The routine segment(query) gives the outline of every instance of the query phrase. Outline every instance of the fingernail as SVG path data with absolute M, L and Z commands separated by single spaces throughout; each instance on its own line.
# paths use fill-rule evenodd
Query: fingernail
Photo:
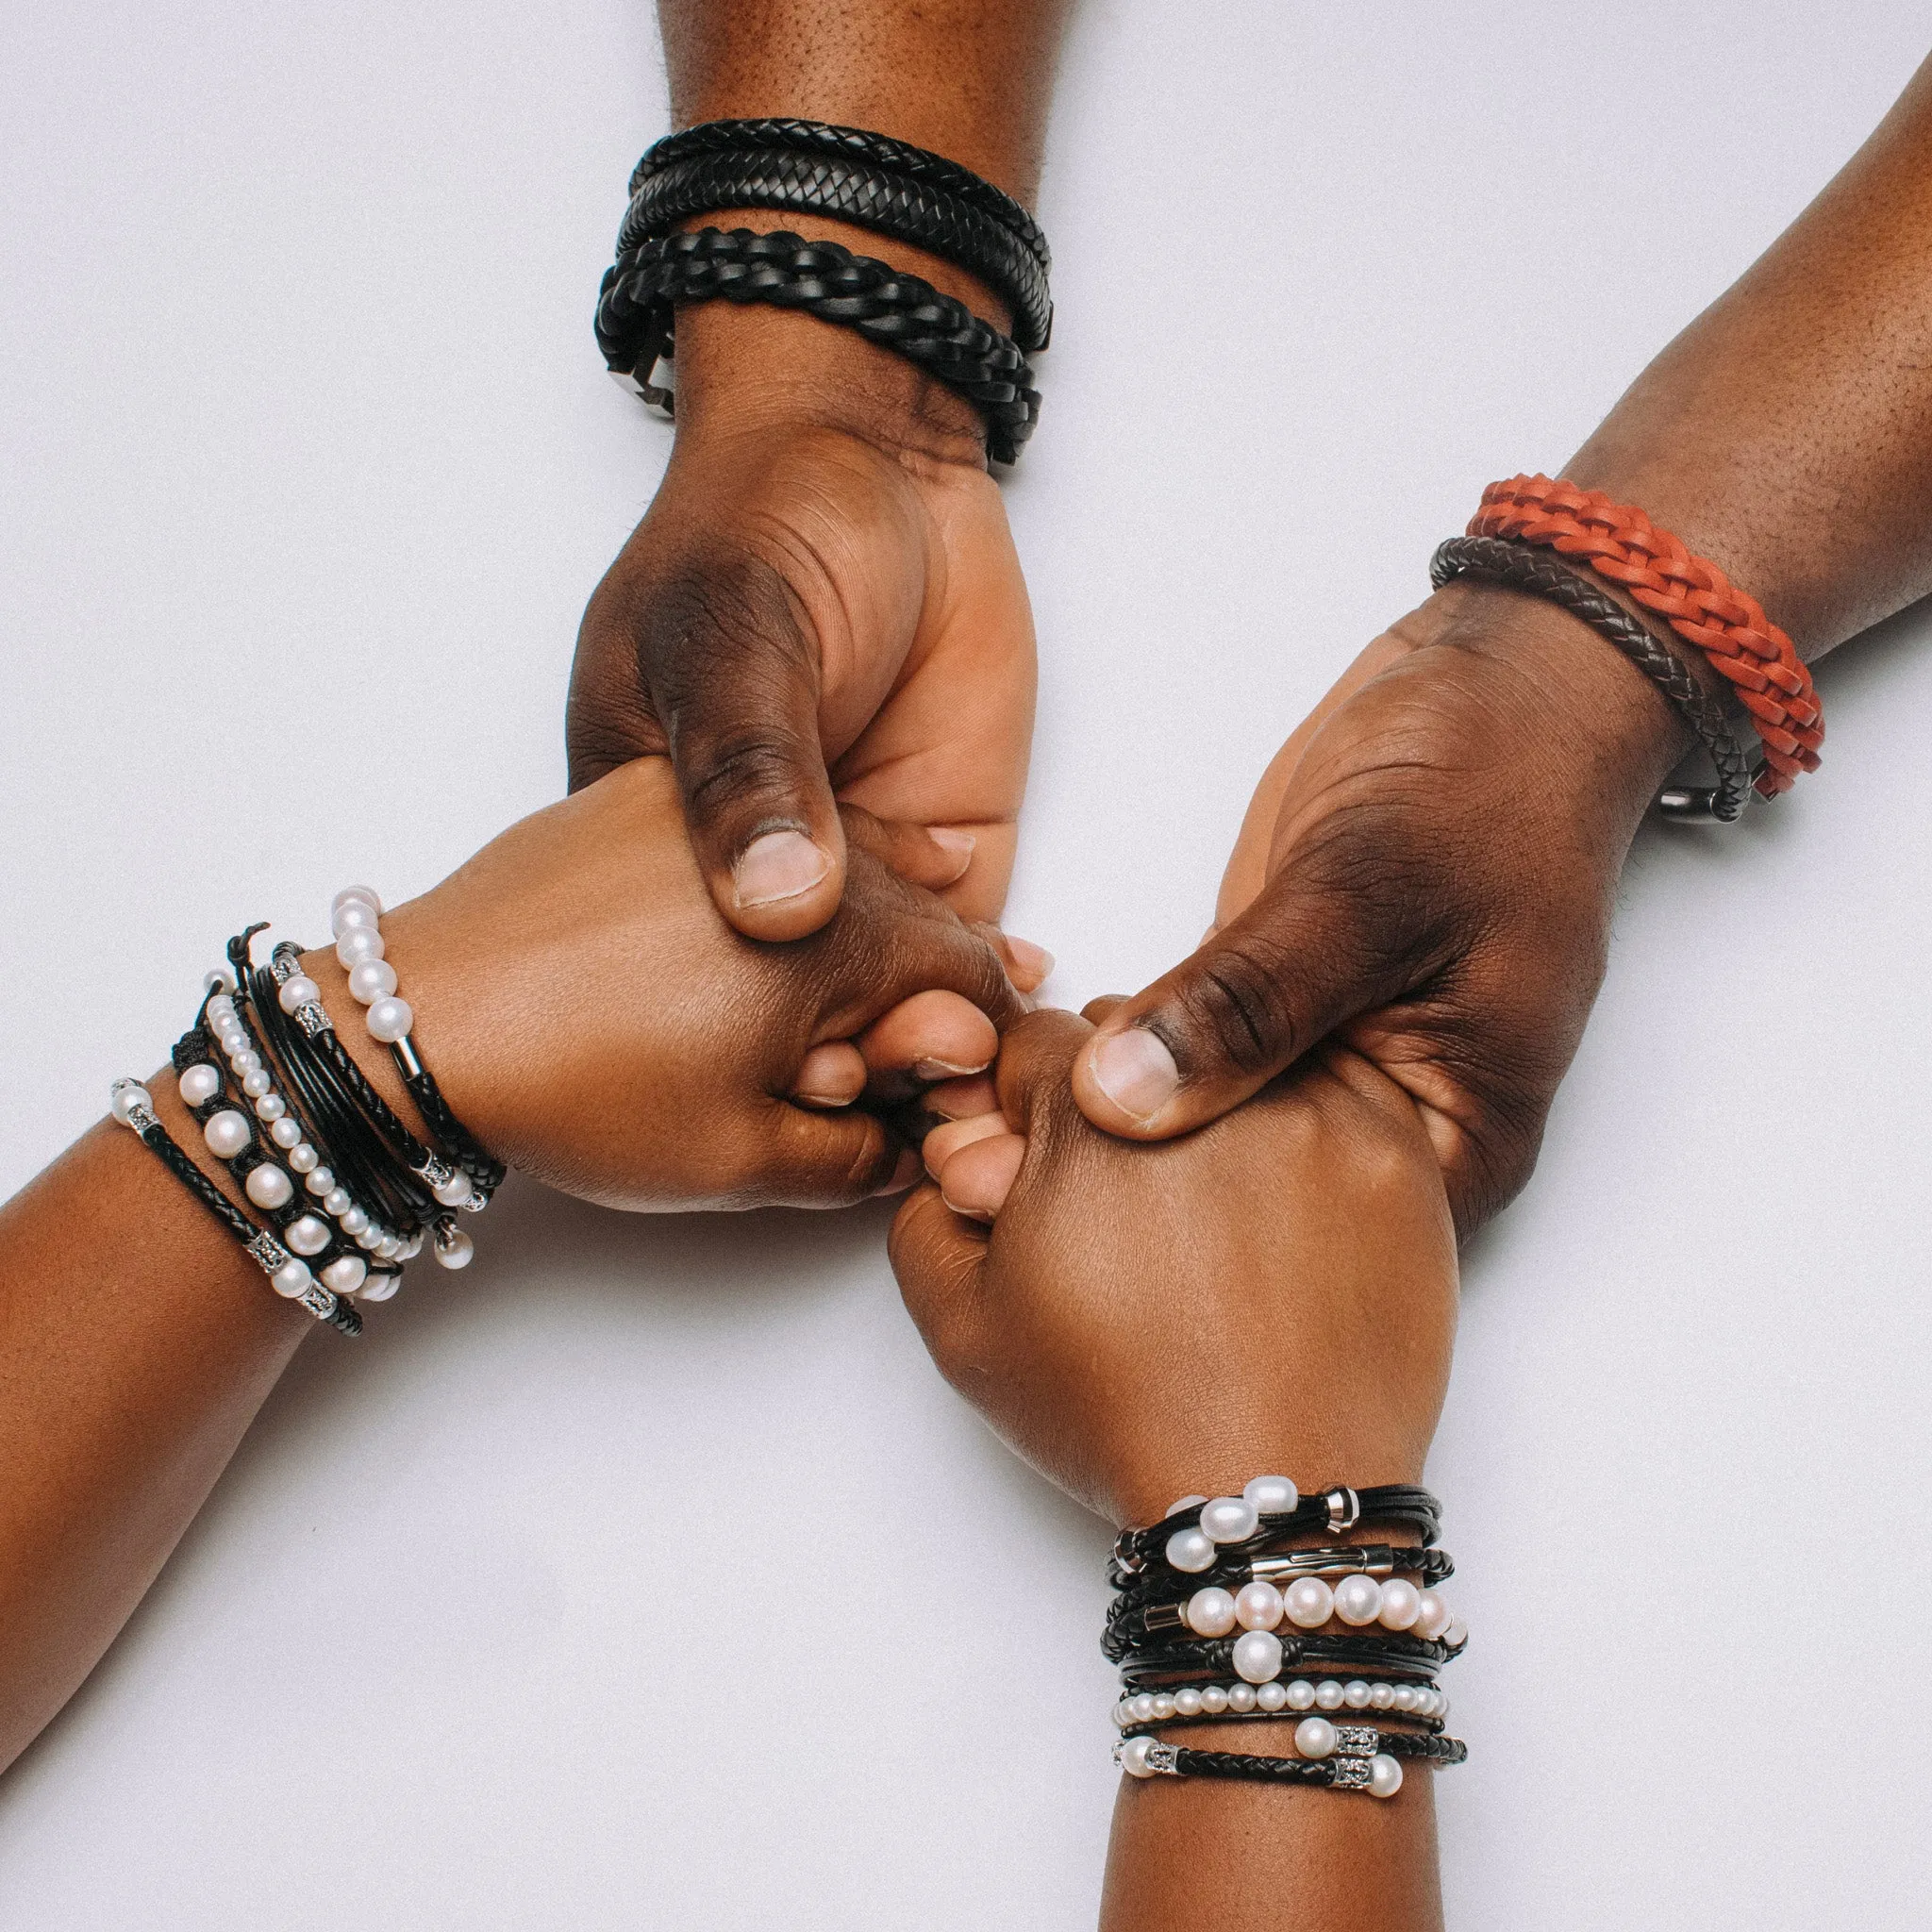
M 902 1150 L 892 1174 L 873 1192 L 875 1198 L 903 1191 L 921 1176 L 922 1163 L 918 1152 L 910 1147 Z
M 835 1095 L 802 1091 L 793 1092 L 790 1097 L 794 1104 L 804 1107 L 829 1109 L 848 1108 L 854 1103 L 850 1097 L 842 1094 Z
M 948 828 L 928 827 L 928 834 L 934 842 L 958 858 L 963 872 L 976 845 L 976 836 Z
M 737 904 L 741 908 L 761 907 L 797 896 L 814 888 L 829 873 L 831 862 L 827 855 L 803 833 L 789 829 L 768 833 L 754 841 L 740 858 L 734 871 Z
M 951 1063 L 939 1058 L 924 1058 L 914 1060 L 911 1071 L 916 1078 L 931 1084 L 983 1073 L 991 1063 L 989 1058 L 974 1064 Z
M 1034 974 L 1042 979 L 1051 973 L 1056 963 L 1055 957 L 1045 949 L 1030 941 L 1008 935 L 1007 943 L 1014 962 L 1023 972 Z
M 1179 1074 L 1171 1051 L 1158 1036 L 1144 1027 L 1133 1026 L 1103 1039 L 1095 1047 L 1091 1069 L 1096 1084 L 1116 1106 L 1136 1120 L 1148 1120 L 1169 1102 L 1179 1089 Z

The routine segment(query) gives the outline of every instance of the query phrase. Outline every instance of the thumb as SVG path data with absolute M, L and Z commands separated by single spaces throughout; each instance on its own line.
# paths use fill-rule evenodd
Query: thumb
M 666 738 L 683 800 L 688 834 L 715 902 L 728 924 L 754 940 L 791 940 L 817 930 L 837 909 L 844 888 L 846 847 L 819 739 L 820 670 L 816 646 L 807 635 L 790 592 L 775 572 L 753 558 L 710 559 L 701 574 L 658 589 L 642 616 L 637 658 Z
M 1407 975 L 1391 968 L 1387 947 L 1365 916 L 1358 895 L 1298 873 L 1291 862 L 1239 918 L 1213 931 L 1191 957 L 1139 994 L 1108 1009 L 1074 1061 L 1072 1091 L 1083 1113 L 1095 1125 L 1124 1138 L 1163 1140 L 1211 1121 L 1238 1106 L 1344 1022 L 1398 992 Z

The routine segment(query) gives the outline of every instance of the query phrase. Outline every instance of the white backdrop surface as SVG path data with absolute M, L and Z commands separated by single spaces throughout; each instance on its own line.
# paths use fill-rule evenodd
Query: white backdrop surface
M 355 1348 L 307 1347 L 123 1641 L 0 1790 L 0 1924 L 39 1932 L 684 1927 L 1064 1928 L 1091 1919 L 1112 1788 L 1097 1632 L 1106 1532 L 1001 1452 L 924 1363 L 884 1262 L 884 1214 L 628 1220 L 520 1187 L 508 1193 L 467 1277 L 417 1282 Z M 153 1062 L 221 940 L 245 916 L 303 924 L 351 874 L 404 897 L 560 788 L 563 689 L 580 605 L 655 487 L 668 434 L 605 379 L 587 325 L 629 163 L 665 122 L 653 25 L 642 6 L 164 4 L 23 8 L 0 71 L 0 603 L 1 1191 L 19 1185 L 96 1114 L 109 1075 Z M 1925 962 L 1932 822 L 1920 808 L 1932 662 L 1921 610 L 1831 660 L 1826 772 L 1737 831 L 1646 830 L 1625 881 L 1611 974 L 1530 1193 L 1470 1251 L 1457 1378 L 1433 1462 L 1476 1641 L 1454 1689 L 1474 1761 L 1439 1783 L 1451 1923 L 1470 1928 L 1923 1926 L 1931 1785 L 1911 1675 L 1931 1594 Z M 1646 358 L 1765 246 L 1860 141 L 1925 51 L 1923 8 L 1726 0 L 1569 15 L 1524 4 L 1363 9 L 1092 0 L 1069 51 L 1043 196 L 1060 311 L 1041 431 L 1008 489 L 1043 646 L 1041 731 L 1009 924 L 1056 948 L 1061 1000 L 1140 985 L 1194 942 L 1250 783 L 1279 739 L 1363 641 L 1423 593 L 1426 555 L 1492 475 L 1560 462 Z

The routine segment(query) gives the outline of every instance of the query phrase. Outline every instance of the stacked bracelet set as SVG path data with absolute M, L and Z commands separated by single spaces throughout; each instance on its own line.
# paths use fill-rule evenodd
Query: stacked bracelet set
M 1774 798 L 1819 764 L 1824 726 L 1815 687 L 1790 639 L 1709 559 L 1695 555 L 1635 507 L 1615 504 L 1607 494 L 1537 474 L 1490 485 L 1464 537 L 1442 542 L 1431 561 L 1431 582 L 1438 588 L 1463 575 L 1528 591 L 1566 608 L 1623 652 L 1659 687 L 1708 754 L 1719 779 L 1715 788 L 1671 788 L 1657 802 L 1666 816 L 1734 822 L 1753 795 Z M 1730 693 L 1761 745 L 1755 764 L 1738 741 L 1727 708 L 1696 679 L 1675 655 L 1601 586 L 1612 585 L 1643 609 L 1662 617 L 1674 636 L 1695 647 Z
M 341 1041 L 317 984 L 300 970 L 301 948 L 284 941 L 264 966 L 252 961 L 256 925 L 228 942 L 229 968 L 208 975 L 202 1008 L 172 1053 L 180 1100 L 199 1126 L 207 1151 L 226 1171 L 256 1215 L 233 1201 L 168 1134 L 140 1081 L 118 1079 L 111 1090 L 111 1109 L 234 1235 L 280 1293 L 343 1333 L 359 1333 L 362 1321 L 352 1302 L 382 1301 L 396 1292 L 403 1265 L 429 1242 L 441 1266 L 459 1270 L 475 1253 L 456 1216 L 484 1208 L 505 1172 L 452 1113 L 412 1040 L 413 1014 L 386 958 L 375 892 L 358 886 L 338 894 L 331 910 L 336 951 L 371 1037 L 386 1045 L 434 1144 L 420 1139 L 377 1092 Z
M 1102 1649 L 1122 1669 L 1115 1758 L 1132 1777 L 1201 1776 L 1322 1786 L 1391 1798 L 1402 1786 L 1404 1759 L 1443 1765 L 1464 1761 L 1466 1746 L 1442 1733 L 1449 1704 L 1434 1678 L 1441 1666 L 1461 1654 L 1468 1633 L 1435 1587 L 1454 1571 L 1448 1556 L 1434 1547 L 1441 1509 L 1429 1492 L 1408 1486 L 1330 1491 L 1305 1498 L 1286 1477 L 1268 1475 L 1253 1479 L 1239 1496 L 1184 1498 L 1154 1527 L 1122 1533 L 1108 1574 L 1114 1590 Z M 1261 1721 L 1292 1721 L 1294 1757 L 1202 1751 L 1166 1743 L 1157 1735 L 1165 1725 Z M 1332 1539 L 1363 1524 L 1406 1531 L 1420 1539 L 1415 1544 L 1336 1543 Z
M 654 382 L 657 363 L 673 353 L 675 308 L 715 299 L 789 308 L 849 328 L 906 358 L 974 403 L 985 419 L 991 459 L 1010 464 L 1034 427 L 1040 403 L 1026 354 L 1045 348 L 1051 332 L 1050 255 L 1045 237 L 1025 209 L 989 182 L 941 157 L 874 133 L 808 121 L 769 119 L 706 123 L 655 143 L 635 170 L 613 263 L 601 285 L 594 329 L 608 369 L 645 400 L 669 409 L 673 396 Z M 1012 335 L 1007 335 L 921 278 L 835 244 L 807 242 L 794 234 L 710 227 L 676 232 L 689 220 L 742 208 L 815 213 L 867 228 L 942 258 L 990 285 L 1012 310 Z

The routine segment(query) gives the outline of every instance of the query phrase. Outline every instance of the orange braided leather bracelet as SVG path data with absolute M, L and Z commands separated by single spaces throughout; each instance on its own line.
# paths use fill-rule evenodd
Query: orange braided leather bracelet
M 1800 773 L 1818 769 L 1824 726 L 1814 686 L 1789 636 L 1768 619 L 1756 600 L 1734 587 L 1715 563 L 1690 553 L 1675 536 L 1654 525 L 1641 508 L 1614 504 L 1607 495 L 1537 474 L 1489 485 L 1467 534 L 1548 547 L 1624 589 L 1640 606 L 1665 618 L 1674 632 L 1703 651 L 1749 713 L 1764 746 L 1764 762 L 1755 789 L 1767 799 L 1789 789 Z

